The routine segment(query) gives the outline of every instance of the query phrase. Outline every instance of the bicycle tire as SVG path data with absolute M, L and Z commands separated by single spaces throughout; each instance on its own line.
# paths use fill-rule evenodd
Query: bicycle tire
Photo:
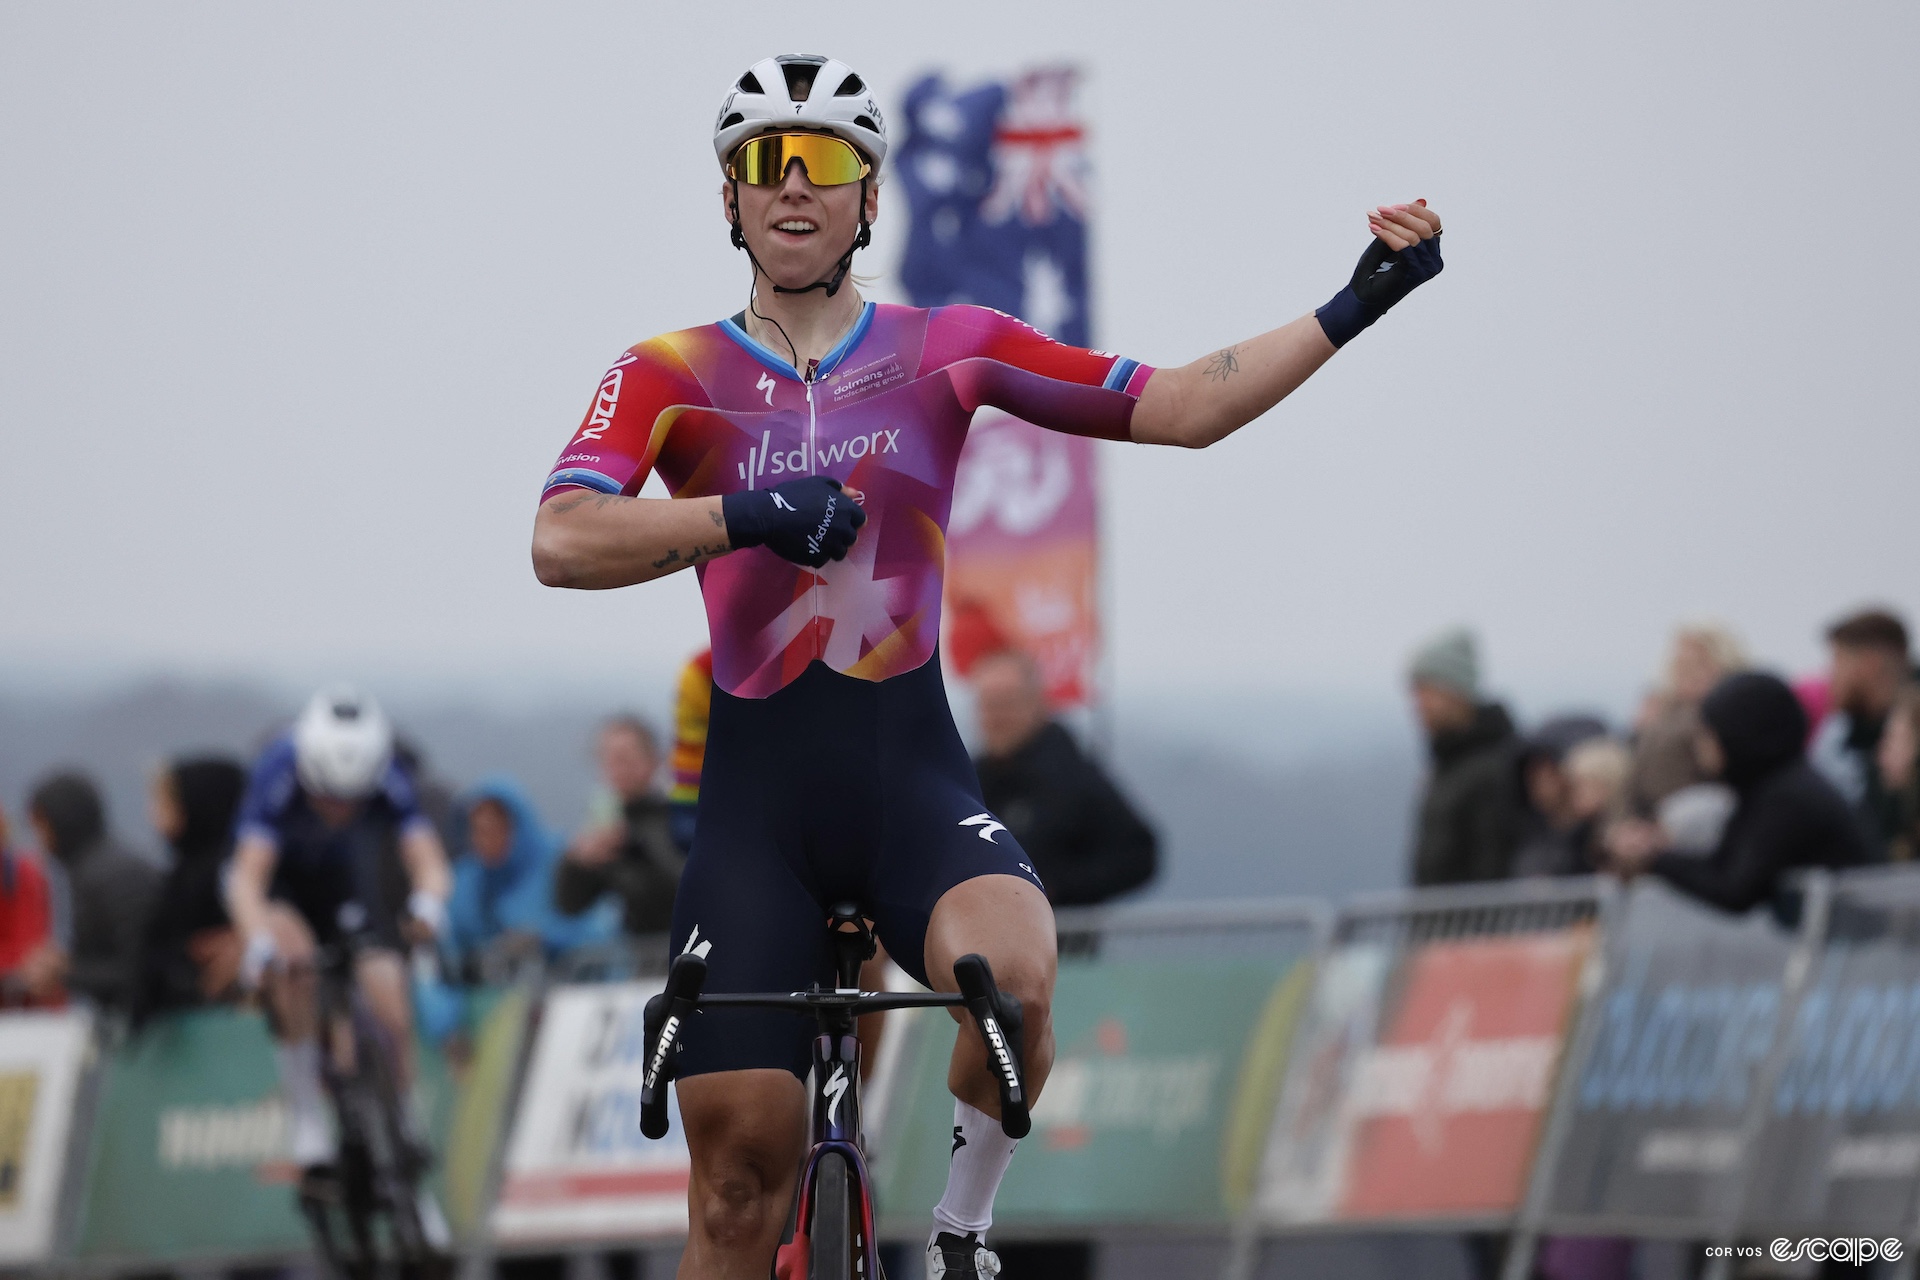
M 856 1239 L 853 1224 L 854 1201 L 852 1193 L 852 1175 L 844 1156 L 838 1152 L 829 1152 L 821 1158 L 816 1168 L 809 1236 L 810 1250 L 809 1280 L 854 1280 Z
M 380 1028 L 367 1024 L 356 1029 L 359 1101 L 364 1108 L 363 1123 L 370 1140 L 371 1171 L 376 1197 L 388 1218 L 390 1236 L 403 1268 L 427 1263 L 437 1256 L 421 1220 L 417 1195 L 425 1172 L 407 1129 L 403 1100 L 393 1059 L 391 1043 Z
M 297 1194 L 300 1211 L 307 1224 L 314 1243 L 317 1269 L 324 1280 L 349 1280 L 351 1268 L 335 1232 L 331 1205 L 339 1199 L 337 1185 L 331 1188 L 332 1196 L 326 1196 L 308 1179 L 304 1178 Z

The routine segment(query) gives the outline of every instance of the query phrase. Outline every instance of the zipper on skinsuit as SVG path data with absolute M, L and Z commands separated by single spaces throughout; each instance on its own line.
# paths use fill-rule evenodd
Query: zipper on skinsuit
M 809 425 L 806 451 L 810 475 L 818 475 L 817 428 L 817 408 L 814 395 L 814 382 L 818 375 L 818 359 L 810 359 L 802 376 L 802 380 L 809 411 Z M 821 640 L 818 623 L 820 616 L 820 595 L 823 580 L 818 572 L 814 571 L 815 581 L 810 590 L 810 603 L 812 611 L 815 651 L 812 658 L 824 660 L 824 646 Z

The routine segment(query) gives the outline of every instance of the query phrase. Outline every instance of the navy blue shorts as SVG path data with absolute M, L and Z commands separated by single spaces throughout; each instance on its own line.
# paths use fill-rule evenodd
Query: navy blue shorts
M 329 829 L 316 818 L 283 824 L 269 896 L 302 915 L 320 945 L 332 945 L 350 934 L 382 948 L 406 950 L 400 927 L 407 883 L 397 850 L 397 835 L 391 825 L 363 815 L 342 828 Z
M 981 798 L 977 776 L 952 720 L 936 656 L 917 669 L 878 683 L 849 677 L 816 661 L 793 682 L 765 699 L 745 699 L 714 689 L 694 841 L 675 904 L 673 952 L 706 946 L 709 991 L 795 991 L 834 982 L 826 919 L 834 903 L 855 901 L 872 920 L 891 959 L 924 984 L 924 942 L 931 912 L 947 889 L 978 876 L 1005 874 L 1040 883 L 1011 834 L 993 820 Z M 775 1011 L 715 1010 L 701 1012 L 684 1035 L 679 1075 L 777 1067 L 805 1077 L 816 1024 L 810 1016 Z

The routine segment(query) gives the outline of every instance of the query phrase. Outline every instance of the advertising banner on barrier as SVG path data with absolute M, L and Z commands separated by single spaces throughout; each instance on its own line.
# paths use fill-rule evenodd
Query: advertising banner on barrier
M 1336 1215 L 1343 1220 L 1502 1216 L 1518 1209 L 1574 1009 L 1578 975 L 1591 942 L 1590 927 L 1513 936 L 1471 938 L 1423 944 L 1407 955 L 1397 980 L 1394 1008 L 1377 1043 L 1362 1055 L 1342 1109 L 1352 1130 L 1344 1191 Z
M 1353 943 L 1338 949 L 1324 966 L 1312 1021 L 1302 1035 L 1275 1131 L 1262 1198 L 1263 1215 L 1278 1222 L 1474 1219 L 1511 1214 L 1519 1204 L 1575 1005 L 1578 974 L 1590 946 L 1591 930 L 1583 927 L 1520 935 L 1453 939 L 1425 944 L 1403 954 L 1386 984 L 1388 951 L 1382 943 Z
M 85 1261 L 136 1260 L 143 1265 L 180 1261 L 275 1257 L 306 1251 L 309 1239 L 293 1198 L 297 1171 L 288 1157 L 287 1119 L 265 1021 L 256 1013 L 223 1009 L 161 1017 L 114 1053 L 104 1068 L 76 1250 Z M 457 1233 L 470 1237 L 475 1208 L 457 1185 L 449 1196 L 448 1171 L 488 1166 L 491 1149 L 484 1146 L 503 1106 L 512 1070 L 486 1067 L 502 1050 L 488 1047 L 513 1037 L 527 1010 L 524 996 L 477 1001 L 477 1052 L 458 1078 L 441 1051 L 421 1045 L 413 1101 L 440 1155 L 431 1183 Z
M 639 1130 L 639 1103 L 645 1056 L 643 1021 L 645 1003 L 664 986 L 659 979 L 651 981 L 553 988 L 548 994 L 507 1149 L 502 1185 L 492 1218 L 495 1242 L 511 1247 L 684 1233 L 689 1162 L 676 1102 L 670 1135 L 659 1141 L 647 1139 Z
M 1920 892 L 1909 875 L 1903 882 L 1853 886 L 1839 881 L 1820 965 L 1790 1024 L 1783 1066 L 1766 1100 L 1764 1125 L 1751 1162 L 1744 1220 L 1759 1232 L 1799 1230 L 1905 1236 L 1920 1215 L 1920 905 Z
M 1258 1186 L 1258 1211 L 1263 1219 L 1276 1224 L 1322 1221 L 1330 1217 L 1342 1194 L 1350 1152 L 1351 1129 L 1342 1120 L 1338 1105 L 1344 1088 L 1375 1039 L 1382 994 L 1393 956 L 1391 946 L 1371 939 L 1338 944 L 1321 960 L 1289 1053 L 1286 1075 L 1270 1130 Z
M 1785 976 L 1796 939 L 1763 911 L 1736 918 L 1692 903 L 1645 878 L 1634 885 L 1609 945 L 1606 977 L 1593 1014 L 1601 1021 L 1585 1062 L 1573 1063 L 1566 1086 L 1576 1090 L 1572 1123 L 1553 1172 L 1547 1217 L 1555 1228 L 1683 1233 L 1709 1227 L 1735 1212 L 1748 1157 L 1742 1127 L 1748 1103 L 1779 1030 Z
M 10 1012 L 0 1016 L 0 1265 L 19 1266 L 45 1261 L 51 1254 L 76 1098 L 91 1029 L 90 1016 L 77 1010 L 52 1012 Z
M 1000 1239 L 1063 1225 L 1221 1226 L 1245 1198 L 1296 1012 L 1308 987 L 1308 965 L 1279 968 L 1270 962 L 1063 961 L 1054 1004 L 1057 1062 L 1033 1113 L 1033 1131 L 1010 1170 L 997 1202 L 994 1230 Z M 944 1192 L 954 1105 L 945 1083 L 955 1026 L 946 1018 L 924 1018 L 917 1025 L 876 1169 L 881 1211 L 888 1220 L 924 1229 L 925 1215 Z

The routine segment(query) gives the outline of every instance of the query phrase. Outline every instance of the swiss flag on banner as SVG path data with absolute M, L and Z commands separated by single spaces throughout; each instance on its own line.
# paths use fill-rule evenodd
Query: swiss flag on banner
M 1407 959 L 1400 999 L 1381 1041 L 1364 1054 L 1342 1104 L 1351 1128 L 1345 1191 L 1336 1216 L 1345 1219 L 1418 1218 L 1510 1214 L 1520 1202 L 1576 1001 L 1577 976 L 1591 942 L 1590 928 L 1527 936 L 1475 938 L 1425 944 Z

